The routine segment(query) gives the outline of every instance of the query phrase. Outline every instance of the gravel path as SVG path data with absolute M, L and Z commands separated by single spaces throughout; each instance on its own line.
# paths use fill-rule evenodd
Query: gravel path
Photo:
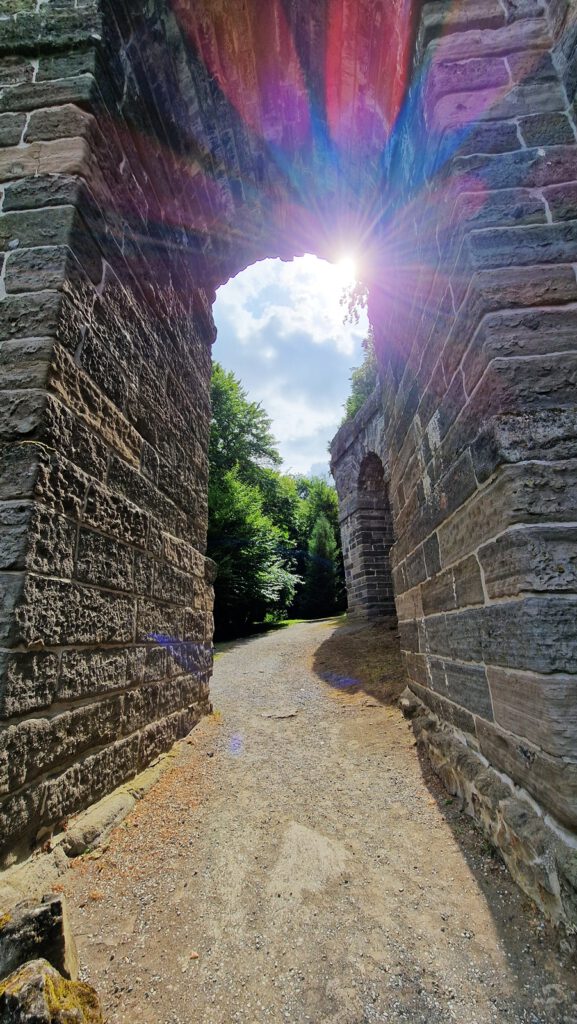
M 371 637 L 328 621 L 298 625 L 233 645 L 217 659 L 212 694 L 216 712 L 193 731 L 174 765 L 115 833 L 106 851 L 79 860 L 66 882 L 85 978 L 99 989 L 109 1024 L 266 1024 L 376 1024 L 380 1022 L 577 1024 L 575 964 L 563 963 L 553 936 L 471 824 L 419 760 L 411 732 L 397 708 L 358 687 L 350 687 L 342 650 L 361 661 Z M 378 640 L 396 665 L 393 633 Z

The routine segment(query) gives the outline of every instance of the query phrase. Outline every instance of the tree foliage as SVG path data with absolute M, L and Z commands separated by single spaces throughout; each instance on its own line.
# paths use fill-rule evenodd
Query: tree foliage
M 215 623 L 217 635 L 234 635 L 245 630 L 250 623 L 287 614 L 330 614 L 343 604 L 344 576 L 339 542 L 338 509 L 335 489 L 322 479 L 283 475 L 277 469 L 281 459 L 272 436 L 270 419 L 258 403 L 250 402 L 241 383 L 215 362 L 212 375 L 212 413 L 210 452 L 208 555 L 217 562 L 218 571 L 215 586 Z M 324 587 L 325 601 L 309 601 L 309 591 L 317 585 L 310 563 L 317 557 L 311 552 L 311 541 L 320 519 L 327 524 L 332 540 L 326 549 L 325 561 L 332 559 L 333 585 Z
M 241 480 L 236 470 L 230 470 L 222 476 L 214 476 L 209 486 L 209 513 L 208 554 L 217 561 L 218 571 L 215 589 L 215 619 L 219 633 L 227 635 L 244 628 L 251 622 L 260 620 L 273 610 L 286 610 L 292 603 L 299 580 L 283 556 L 280 532 L 263 511 L 262 497 L 258 488 Z
M 338 549 L 333 528 L 325 515 L 321 512 L 315 521 L 309 542 L 304 594 L 304 610 L 312 617 L 318 617 L 329 614 L 337 607 L 337 582 L 336 569 Z
M 353 418 L 376 387 L 378 380 L 378 370 L 372 331 L 369 331 L 367 338 L 363 340 L 364 358 L 360 366 L 351 370 L 351 389 L 345 405 L 345 413 L 343 423 Z
M 232 372 L 225 371 L 218 363 L 213 363 L 211 387 L 212 416 L 209 453 L 210 465 L 213 475 L 222 474 L 234 469 L 242 479 L 253 482 L 258 480 L 264 468 L 280 465 L 281 459 L 271 432 L 271 421 L 260 404 L 249 401 L 243 388 Z
M 373 329 L 370 325 L 367 337 L 363 340 L 362 345 L 364 352 L 363 360 L 360 366 L 352 369 L 350 378 L 351 384 L 350 394 L 346 402 L 343 423 L 353 418 L 376 387 L 378 380 L 378 369 L 375 350 Z M 368 312 L 368 286 L 363 281 L 356 281 L 344 290 L 339 303 L 344 309 L 343 323 L 359 324 L 361 312 Z

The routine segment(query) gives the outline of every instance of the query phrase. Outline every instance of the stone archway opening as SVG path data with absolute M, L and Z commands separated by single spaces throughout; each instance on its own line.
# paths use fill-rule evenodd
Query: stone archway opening
M 253 264 L 218 289 L 213 311 L 217 335 L 212 359 L 227 371 L 232 371 L 252 400 L 260 403 L 271 420 L 271 431 L 282 460 L 282 472 L 294 476 L 327 476 L 329 468 L 328 443 L 338 429 L 350 390 L 350 366 L 359 364 L 363 357 L 362 343 L 369 330 L 366 314 L 362 309 L 358 324 L 346 321 L 344 300 L 356 283 L 356 268 L 352 255 L 328 261 L 309 253 L 290 261 L 270 259 Z
M 356 508 L 352 515 L 353 522 L 350 528 L 348 551 L 350 581 L 349 592 L 349 607 L 370 619 L 395 614 L 394 594 L 390 562 L 390 551 L 394 542 L 393 529 L 393 520 L 383 462 L 375 452 L 368 452 L 362 460 L 357 478 Z
M 575 575 L 575 279 L 575 52 L 576 0 L 488 0 L 482 4 L 368 0 L 258 0 L 232 5 L 224 0 L 89 0 L 75 5 L 9 3 L 0 48 L 2 94 L 0 326 L 3 404 L 0 420 L 0 598 L 0 726 L 5 753 L 0 782 L 0 853 L 11 857 L 147 765 L 207 712 L 212 651 L 211 572 L 205 553 L 210 356 L 215 288 L 257 260 L 313 252 L 324 257 L 346 240 L 373 254 L 370 299 L 382 388 L 332 444 L 344 529 L 356 529 L 359 454 L 375 451 L 385 467 L 395 522 L 394 571 L 401 644 L 410 686 L 422 702 L 555 821 L 558 835 L 577 829 Z M 557 853 L 549 891 L 565 893 L 565 862 Z M 501 798 L 482 812 L 500 843 Z M 538 875 L 531 890 L 542 901 Z

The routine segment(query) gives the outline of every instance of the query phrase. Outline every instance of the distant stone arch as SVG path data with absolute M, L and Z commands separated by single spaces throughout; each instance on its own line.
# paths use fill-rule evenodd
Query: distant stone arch
M 376 452 L 368 452 L 362 460 L 359 471 L 357 484 L 356 509 L 351 526 L 350 550 L 351 566 L 351 579 L 349 597 L 352 609 L 371 618 L 395 614 L 395 609 L 390 560 L 390 551 L 394 542 L 393 520 L 383 462 Z
M 395 614 L 395 607 L 391 563 L 391 549 L 394 542 L 393 517 L 389 492 L 389 476 L 385 432 L 385 420 L 381 392 L 378 387 L 365 405 L 361 415 L 362 425 L 356 419 L 343 425 L 332 444 L 332 470 L 339 496 L 340 518 L 349 612 L 372 618 Z

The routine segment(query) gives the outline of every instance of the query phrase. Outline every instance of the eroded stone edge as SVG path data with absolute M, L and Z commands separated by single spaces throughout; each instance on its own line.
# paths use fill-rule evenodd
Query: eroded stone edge
M 449 792 L 461 800 L 465 811 L 480 825 L 491 844 L 498 850 L 515 882 L 537 905 L 546 917 L 563 931 L 564 940 L 571 950 L 577 950 L 577 849 L 550 828 L 516 786 L 484 761 L 478 753 L 468 746 L 450 726 L 442 722 L 407 687 L 398 702 L 404 715 L 410 720 L 420 749 L 425 752 L 435 772 Z

